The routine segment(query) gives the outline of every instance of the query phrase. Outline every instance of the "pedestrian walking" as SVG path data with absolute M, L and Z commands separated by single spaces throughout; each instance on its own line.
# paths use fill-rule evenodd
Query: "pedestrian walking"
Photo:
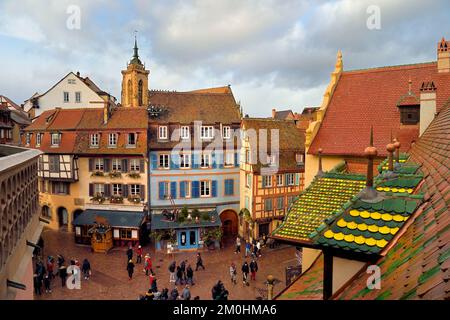
M 64 287 L 66 283 L 67 275 L 67 269 L 65 265 L 63 263 L 59 269 L 59 275 L 61 279 L 62 287 Z
M 132 280 L 132 277 L 134 272 L 134 268 L 135 266 L 132 260 L 130 259 L 128 262 L 127 266 L 128 276 L 129 276 L 129 280 Z
M 193 280 L 194 272 L 190 264 L 188 264 L 186 271 L 187 280 L 187 284 L 194 285 Z
M 174 290 L 173 288 L 170 294 L 169 300 L 178 300 L 179 295 L 177 287 L 175 285 Z
M 247 262 L 248 261 L 245 261 L 242 267 L 243 279 L 243 284 L 245 285 L 249 285 L 248 280 L 249 266 Z
M 261 257 L 262 256 L 261 251 L 262 244 L 262 240 L 259 240 L 256 245 L 257 252 L 256 250 L 256 252 L 258 257 Z
M 54 276 L 54 261 L 53 257 L 49 256 L 48 255 L 47 264 L 47 271 L 50 278 L 50 280 L 52 280 Z
M 126 252 L 127 258 L 127 264 L 129 260 L 132 260 L 133 254 L 133 250 L 131 245 L 130 245 Z
M 181 267 L 182 266 L 177 266 L 176 277 L 175 285 L 179 284 L 183 284 L 183 273 Z
M 256 282 L 256 273 L 258 270 L 258 265 L 255 259 L 252 259 L 252 260 L 249 266 L 250 268 L 251 276 L 251 280 L 255 280 Z
M 51 287 L 51 278 L 49 273 L 47 273 L 44 277 L 43 283 L 44 283 L 45 292 L 47 293 L 51 293 L 52 292 Z
M 152 273 L 153 273 L 152 266 L 152 262 L 149 254 L 146 254 L 144 260 L 144 269 L 145 273 L 147 276 Z
M 142 258 L 143 250 L 141 245 L 138 245 L 138 248 L 136 250 L 136 254 L 137 258 L 136 259 L 136 263 L 138 263 L 138 264 L 142 262 Z
M 251 254 L 251 245 L 250 241 L 247 241 L 245 244 L 245 256 L 247 259 L 247 256 Z
M 174 283 L 176 282 L 175 275 L 176 267 L 176 263 L 174 260 L 169 266 L 169 271 L 170 275 L 169 282 L 174 282 Z
M 237 284 L 237 270 L 236 265 L 232 262 L 229 269 L 231 281 L 233 284 Z
M 164 288 L 161 293 L 160 298 L 160 300 L 168 300 L 169 298 L 169 292 L 168 288 Z
M 204 267 L 202 258 L 200 253 L 197 253 L 197 255 L 196 270 L 194 271 L 198 271 L 198 268 L 201 267 L 202 267 L 203 270 L 205 270 L 205 267 Z
M 57 257 L 57 261 L 58 269 L 61 268 L 62 265 L 64 264 L 65 260 L 63 256 L 62 255 L 58 255 Z
M 258 248 L 256 244 L 253 245 L 252 258 L 254 258 L 254 259 L 258 257 Z
M 235 254 L 240 253 L 241 251 L 241 240 L 239 236 L 236 239 L 236 247 Z
M 267 237 L 265 233 L 264 232 L 262 237 L 263 243 L 262 242 L 263 247 L 265 247 L 267 243 Z
M 34 274 L 33 277 L 34 291 L 37 295 L 41 295 L 42 291 L 42 282 L 37 274 Z
M 186 260 L 184 260 L 180 263 L 180 267 L 182 274 L 182 279 L 185 283 L 186 281 Z
M 152 274 L 150 274 L 149 278 L 150 284 L 150 288 L 152 292 L 156 292 L 158 291 L 157 288 L 157 281 L 155 276 L 152 272 Z
M 85 280 L 89 280 L 89 279 L 91 275 L 91 268 L 90 263 L 86 257 L 83 261 L 83 263 L 81 269 Z
M 186 285 L 182 292 L 181 297 L 184 300 L 190 300 L 191 298 L 191 293 L 189 287 L 189 285 Z

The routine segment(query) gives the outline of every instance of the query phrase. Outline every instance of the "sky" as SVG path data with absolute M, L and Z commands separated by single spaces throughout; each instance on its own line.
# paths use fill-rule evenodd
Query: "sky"
M 437 42 L 443 37 L 450 38 L 450 2 L 445 0 L 414 1 L 410 0 L 341 0 L 331 1 L 309 0 L 213 0 L 209 1 L 195 0 L 133 0 L 129 1 L 85 0 L 0 0 L 0 93 L 20 104 L 36 92 L 43 93 L 70 71 L 80 71 L 82 76 L 89 76 L 99 87 L 120 99 L 121 73 L 130 59 L 136 30 L 140 57 L 150 71 L 149 89 L 187 91 L 201 88 L 230 85 L 237 101 L 241 103 L 245 114 L 262 117 L 270 116 L 272 108 L 292 110 L 299 113 L 306 106 L 319 106 L 333 70 L 338 50 L 342 50 L 344 70 L 435 61 Z

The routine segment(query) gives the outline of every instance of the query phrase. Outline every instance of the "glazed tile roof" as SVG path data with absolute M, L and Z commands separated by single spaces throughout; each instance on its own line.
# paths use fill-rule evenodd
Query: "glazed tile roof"
M 323 177 L 315 178 L 308 188 L 303 191 L 289 209 L 287 216 L 281 225 L 272 233 L 272 237 L 289 241 L 302 243 L 306 242 L 311 243 L 309 235 L 319 227 L 323 222 L 327 218 L 337 211 L 360 191 L 365 187 L 365 177 L 361 175 L 338 173 L 325 173 Z
M 283 291 L 274 299 L 276 300 L 318 300 L 322 299 L 323 295 L 323 273 L 324 263 L 323 254 L 320 254 L 313 263 L 309 269 L 304 272 L 301 276 Z
M 414 193 L 415 189 L 423 178 L 423 175 L 419 174 L 401 174 L 393 178 L 384 178 L 380 175 L 375 181 L 376 186 L 376 190 L 381 192 L 402 193 L 407 193 L 409 194 Z
M 419 185 L 418 192 L 424 193 L 428 199 L 423 211 L 419 214 L 390 251 L 377 262 L 381 270 L 382 280 L 382 290 L 368 290 L 366 284 L 368 274 L 362 273 L 338 295 L 337 299 L 450 299 L 450 291 L 449 273 L 450 267 L 450 105 L 440 111 L 440 112 L 410 151 L 412 161 L 421 165 L 420 169 L 424 176 L 424 181 Z
M 366 144 L 359 137 L 369 135 L 369 128 L 373 125 L 375 138 L 374 143 L 379 152 L 379 156 L 388 156 L 385 147 L 390 140 L 391 131 L 402 143 L 401 151 L 406 151 L 410 148 L 411 142 L 418 139 L 419 129 L 417 125 L 401 125 L 400 118 L 400 113 L 397 106 L 399 99 L 409 91 L 408 79 L 412 80 L 412 91 L 414 95 L 420 96 L 420 89 L 423 82 L 433 81 L 436 86 L 436 101 L 437 111 L 444 107 L 450 97 L 450 73 L 438 73 L 436 62 L 397 66 L 351 71 L 344 71 L 341 75 L 331 99 L 318 132 L 307 153 L 316 154 L 318 149 L 322 147 L 324 155 L 343 155 L 362 156 Z
M 384 194 L 382 200 L 374 203 L 357 199 L 353 201 L 349 207 L 327 219 L 325 223 L 314 232 L 311 236 L 319 246 L 336 248 L 354 252 L 360 252 L 370 254 L 378 254 L 394 237 L 403 225 L 411 216 L 416 210 L 422 201 L 422 196 L 412 196 L 405 194 L 398 194 L 394 195 Z

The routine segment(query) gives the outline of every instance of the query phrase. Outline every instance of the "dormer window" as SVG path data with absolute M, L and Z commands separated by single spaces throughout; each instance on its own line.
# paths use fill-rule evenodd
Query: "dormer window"
M 201 129 L 201 139 L 213 139 L 214 135 L 214 127 L 212 126 L 202 126 Z
M 108 146 L 111 147 L 116 147 L 117 145 L 117 135 L 118 137 L 117 133 L 110 133 L 108 137 Z
M 406 125 L 414 125 L 420 122 L 420 105 L 410 105 L 408 106 L 401 106 L 399 107 L 400 111 L 400 116 L 401 124 Z
M 276 159 L 275 155 L 269 155 L 267 158 L 267 164 L 271 166 L 276 165 Z
M 98 148 L 99 146 L 99 134 L 97 133 L 95 133 L 90 135 L 90 147 L 93 148 Z
M 296 156 L 296 159 L 297 165 L 301 165 L 304 164 L 304 154 L 302 153 L 296 153 L 295 158 Z
M 36 136 L 36 146 L 40 146 L 41 145 L 42 135 L 41 133 L 37 133 Z
M 27 146 L 30 145 L 31 135 L 31 133 L 27 133 L 26 136 L 26 144 Z
M 128 147 L 135 147 L 136 145 L 136 133 L 128 133 L 128 139 L 127 143 Z
M 61 141 L 61 134 L 59 133 L 52 133 L 51 136 L 51 146 L 59 146 Z
M 231 130 L 230 126 L 223 126 L 222 131 L 223 140 L 224 139 L 230 139 L 231 137 Z
M 166 126 L 159 126 L 158 134 L 158 138 L 162 140 L 164 140 L 168 139 L 168 127 Z
M 190 137 L 190 130 L 189 126 L 182 126 L 181 129 L 181 135 L 180 133 L 181 139 L 189 139 Z

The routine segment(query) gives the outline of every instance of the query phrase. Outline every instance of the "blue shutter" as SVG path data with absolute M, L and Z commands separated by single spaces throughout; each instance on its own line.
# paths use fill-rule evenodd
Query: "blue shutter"
M 199 198 L 200 194 L 199 185 L 199 181 L 192 181 L 191 192 L 192 190 L 192 198 Z
M 170 192 L 171 196 L 173 199 L 177 198 L 177 182 L 171 182 L 170 185 Z
M 239 167 L 240 163 L 239 162 L 239 152 L 236 152 L 234 155 L 234 161 L 235 167 Z
M 180 184 L 180 198 L 185 198 L 186 196 L 186 181 L 181 181 Z
M 212 168 L 215 168 L 213 169 L 217 168 L 217 164 L 216 161 L 217 157 L 216 156 L 216 152 L 212 152 L 211 156 Z
M 171 152 L 170 157 L 171 161 L 170 162 L 170 168 L 173 169 L 179 169 L 180 162 L 180 158 L 179 154 L 172 154 Z
M 234 181 L 233 179 L 229 179 L 229 194 L 227 195 L 233 195 L 234 193 Z
M 212 192 L 212 197 L 217 197 L 217 180 L 213 180 L 212 183 L 212 189 L 211 194 Z
M 160 182 L 158 183 L 159 191 L 158 189 L 159 193 L 159 199 L 162 200 L 164 199 L 165 190 L 164 189 L 164 182 Z
M 287 186 L 288 186 L 288 178 L 289 174 L 285 174 L 284 177 L 284 183 L 285 181 L 284 185 Z
M 218 167 L 220 168 L 224 168 L 224 156 L 223 152 L 217 154 Z
M 150 153 L 151 163 L 151 168 L 152 170 L 157 169 L 158 165 L 158 163 L 157 154 L 152 153 L 151 155 Z
M 193 153 L 192 156 L 192 160 L 191 167 L 194 169 L 198 169 L 200 164 L 200 157 L 199 153 Z
M 299 175 L 301 174 L 297 173 L 295 175 L 295 185 L 297 185 L 298 187 L 299 183 Z

